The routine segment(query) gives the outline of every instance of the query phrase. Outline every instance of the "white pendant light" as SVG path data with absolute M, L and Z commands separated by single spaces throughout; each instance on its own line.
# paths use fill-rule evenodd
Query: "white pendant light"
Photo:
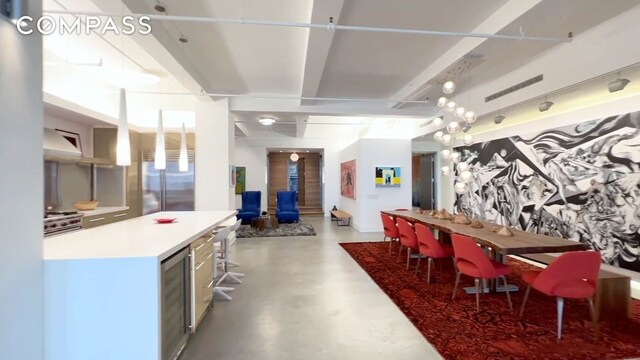
M 299 156 L 298 154 L 294 152 L 294 153 L 290 155 L 290 160 L 294 162 L 297 162 L 299 160 Z
M 442 157 L 444 160 L 448 160 L 450 158 L 451 152 L 450 150 L 446 149 L 444 150 L 442 150 L 441 153 Z
M 477 117 L 474 111 L 473 111 L 470 110 L 465 112 L 463 117 L 466 123 L 470 124 L 476 121 Z
M 446 111 L 450 113 L 454 112 L 456 107 L 456 105 L 455 101 L 450 101 L 446 103 L 445 111 Z
M 155 170 L 162 170 L 166 169 L 166 159 L 165 142 L 163 125 L 163 121 L 162 110 L 159 110 L 158 117 L 158 125 L 156 137 L 155 156 Z
M 182 125 L 181 140 L 179 158 L 179 172 L 187 172 L 188 170 L 188 160 L 187 145 L 185 125 L 184 122 Z
M 443 137 L 444 134 L 443 131 L 437 131 L 434 135 L 434 140 L 437 141 L 441 141 Z
M 473 140 L 473 139 L 472 135 L 467 134 L 463 136 L 463 143 L 468 146 L 472 144 Z
M 447 146 L 451 145 L 453 139 L 451 135 L 449 134 L 444 134 L 440 140 L 443 145 Z
M 450 160 L 455 164 L 459 163 L 461 159 L 461 154 L 459 152 L 455 152 L 455 151 L 450 154 Z
M 457 170 L 461 172 L 467 171 L 469 168 L 469 164 L 466 162 L 461 162 L 457 164 Z
M 443 96 L 438 99 L 437 104 L 438 107 L 442 108 L 447 104 L 448 100 L 446 97 Z
M 443 166 L 441 169 L 441 174 L 444 176 L 446 176 L 450 174 L 450 170 L 451 171 L 449 166 Z
M 457 121 L 451 121 L 448 125 L 447 123 L 446 130 L 451 134 L 456 134 L 461 131 L 461 126 L 459 122 Z
M 456 193 L 460 195 L 464 194 L 467 190 L 467 184 L 464 182 L 456 182 L 454 186 L 454 189 Z
M 437 117 L 433 119 L 433 124 L 437 126 L 440 126 L 442 124 L 443 118 L 441 117 Z
M 464 183 L 468 183 L 472 182 L 473 178 L 471 171 L 467 170 L 463 171 L 462 170 L 461 176 L 460 174 L 461 179 Z
M 127 166 L 131 165 L 131 155 L 130 140 L 127 117 L 126 98 L 126 90 L 121 88 L 120 91 L 120 98 L 119 121 L 117 132 L 116 155 L 116 164 L 120 166 Z
M 466 110 L 464 107 L 460 106 L 455 109 L 455 115 L 458 117 L 463 118 L 464 115 Z
M 451 94 L 455 91 L 456 87 L 454 82 L 452 81 L 446 81 L 443 85 L 442 91 L 446 94 Z

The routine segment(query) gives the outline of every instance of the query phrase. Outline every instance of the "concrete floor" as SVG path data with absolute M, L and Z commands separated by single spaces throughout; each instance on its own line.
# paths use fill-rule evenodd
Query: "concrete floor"
M 347 253 L 337 243 L 342 242 L 377 241 L 382 238 L 382 233 L 359 233 L 351 227 L 338 227 L 327 219 L 318 217 L 304 219 L 312 224 L 318 233 L 317 237 L 294 237 L 238 239 L 232 259 L 243 265 L 235 270 L 246 273 L 243 283 L 237 286 L 231 302 L 216 300 L 214 308 L 205 317 L 196 334 L 191 337 L 180 360 L 306 359 L 354 360 L 361 359 L 442 359 L 437 352 L 414 327 L 411 323 Z

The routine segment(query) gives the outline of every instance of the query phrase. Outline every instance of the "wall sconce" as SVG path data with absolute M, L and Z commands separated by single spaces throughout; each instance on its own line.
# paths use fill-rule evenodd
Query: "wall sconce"
M 539 111 L 542 112 L 549 110 L 554 103 L 545 99 L 545 101 L 539 104 L 538 107 Z
M 26 12 L 26 0 L 0 0 L 0 16 L 5 17 L 15 24 L 16 24 L 18 19 L 23 16 Z

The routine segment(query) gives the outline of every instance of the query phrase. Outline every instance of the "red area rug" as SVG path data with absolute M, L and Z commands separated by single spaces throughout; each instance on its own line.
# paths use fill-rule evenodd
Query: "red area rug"
M 565 304 L 562 339 L 556 340 L 556 300 L 532 290 L 522 319 L 517 315 L 525 291 L 511 293 L 514 311 L 509 311 L 505 293 L 482 295 L 480 301 L 481 313 L 476 312 L 475 295 L 467 295 L 459 288 L 455 301 L 451 298 L 455 276 L 452 262 L 448 259 L 438 260 L 432 271 L 431 285 L 426 282 L 426 261 L 422 262 L 417 278 L 412 271 L 406 270 L 404 260 L 397 264 L 395 256 L 388 258 L 388 243 L 372 242 L 368 243 L 340 243 L 343 247 L 393 301 L 423 335 L 439 352 L 445 359 L 623 359 L 640 357 L 640 301 L 633 301 L 631 319 L 614 322 L 599 321 L 599 334 L 596 341 L 590 317 L 587 302 L 566 300 Z M 520 277 L 520 273 L 535 267 L 512 259 L 509 264 L 514 270 L 508 281 L 525 289 Z M 461 287 L 473 286 L 473 279 L 462 276 Z

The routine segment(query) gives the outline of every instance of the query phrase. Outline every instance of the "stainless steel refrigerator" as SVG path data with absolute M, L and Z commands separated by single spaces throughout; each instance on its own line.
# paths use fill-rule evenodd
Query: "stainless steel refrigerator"
M 165 170 L 156 170 L 154 162 L 154 151 L 145 149 L 143 153 L 142 171 L 143 209 L 144 215 L 162 211 L 190 211 L 194 210 L 195 188 L 195 155 L 193 151 L 188 151 L 189 164 L 187 172 L 179 172 L 178 160 L 179 156 L 179 150 L 166 150 L 166 157 L 167 161 Z

